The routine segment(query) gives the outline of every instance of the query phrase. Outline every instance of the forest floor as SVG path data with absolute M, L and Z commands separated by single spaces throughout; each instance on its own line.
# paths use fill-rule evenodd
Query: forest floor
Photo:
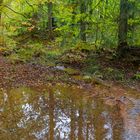
M 72 47 L 72 43 L 70 46 L 60 47 L 54 42 L 49 43 L 45 40 L 41 40 L 36 43 L 36 39 L 32 40 L 29 37 L 29 40 L 21 36 L 15 39 L 17 43 L 14 46 L 12 42 L 11 48 L 5 47 L 0 47 L 0 87 L 19 86 L 21 85 L 36 86 L 47 84 L 49 82 L 58 82 L 74 84 L 80 85 L 93 84 L 101 84 L 106 86 L 114 84 L 119 84 L 140 91 L 140 56 L 137 57 L 129 55 L 129 52 L 127 52 L 128 56 L 118 59 L 115 49 L 113 49 L 106 47 L 101 48 L 97 48 L 94 44 L 90 46 L 89 44 L 79 43 Z
M 117 60 L 113 60 L 108 53 L 101 53 L 97 55 L 93 54 L 87 57 L 85 53 L 78 52 L 75 54 L 71 51 L 69 51 L 59 58 L 59 62 L 57 59 L 57 64 L 53 65 L 43 65 L 38 63 L 34 63 L 31 61 L 24 63 L 20 62 L 14 63 L 13 62 L 2 55 L 0 55 L 0 87 L 17 87 L 25 85 L 26 86 L 34 87 L 38 87 L 43 86 L 49 83 L 65 83 L 74 84 L 88 88 L 92 86 L 93 85 L 102 85 L 106 87 L 108 87 L 118 85 L 125 87 L 128 87 L 135 90 L 140 91 L 140 81 L 136 74 L 140 71 L 139 65 L 136 66 L 129 62 L 122 62 Z M 75 60 L 78 59 L 80 60 Z M 79 61 L 82 60 L 81 62 Z

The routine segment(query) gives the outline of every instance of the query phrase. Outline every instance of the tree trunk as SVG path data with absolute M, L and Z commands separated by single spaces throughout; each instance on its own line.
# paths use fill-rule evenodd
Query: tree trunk
M 53 18 L 53 6 L 52 2 L 49 2 L 48 5 L 48 24 L 49 36 L 48 37 L 51 41 L 53 38 L 53 31 L 52 24 L 53 20 L 52 22 Z
M 133 21 L 134 21 L 135 17 L 135 9 L 136 11 L 135 1 L 131 1 L 130 3 L 129 1 L 129 19 Z M 129 25 L 128 28 L 128 29 L 131 33 L 130 37 L 131 43 L 131 45 L 134 45 L 135 42 L 134 37 L 134 32 L 135 28 L 134 23 L 133 23 Z
M 3 2 L 3 0 L 0 0 L 0 8 L 2 6 Z M 1 16 L 2 10 L 1 12 L 0 10 L 0 18 Z
M 4 44 L 3 31 L 2 16 L 2 11 L 0 11 L 0 46 L 2 46 Z M 0 0 L 0 8 L 2 6 L 3 2 L 3 0 Z
M 128 25 L 128 0 L 120 0 L 120 13 L 119 24 L 118 39 L 118 52 L 121 53 L 122 46 L 123 47 L 127 46 L 127 39 Z
M 81 21 L 80 19 L 80 39 L 85 42 L 86 42 L 86 24 L 84 20 L 85 16 L 82 15 L 85 14 L 86 14 L 86 1 L 85 0 L 81 0 L 80 5 Z

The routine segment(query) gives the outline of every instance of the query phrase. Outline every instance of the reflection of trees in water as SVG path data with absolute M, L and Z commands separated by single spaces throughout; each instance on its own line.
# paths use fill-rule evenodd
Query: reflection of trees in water
M 113 126 L 113 139 L 116 140 L 122 140 L 123 125 L 123 120 L 121 119 L 123 119 L 120 114 L 120 108 L 118 104 L 116 105 L 118 106 L 115 106 L 112 112 L 112 116 Z
M 60 110 L 60 112 L 55 114 L 58 115 L 59 113 L 60 117 L 64 113 L 67 121 L 69 119 L 71 121 L 68 121 L 64 122 L 65 123 L 61 126 L 62 128 L 60 131 L 60 133 L 64 132 L 63 129 L 66 130 L 66 125 L 68 131 L 66 132 L 65 137 L 62 137 L 59 139 L 67 139 L 74 140 L 78 138 L 79 140 L 90 139 L 94 139 L 94 133 L 95 133 L 93 120 L 95 119 L 94 117 L 95 105 L 93 104 L 97 104 L 91 99 L 85 99 L 84 96 L 82 96 L 78 94 L 79 97 L 75 97 L 77 96 L 73 94 L 75 93 L 71 93 L 68 98 L 67 95 L 64 100 L 58 99 L 60 100 L 56 103 L 57 105 L 57 111 Z M 58 116 L 54 118 L 59 118 L 59 116 Z M 62 119 L 61 122 L 63 122 L 64 121 Z M 102 112 L 98 113 L 101 114 L 101 113 Z M 58 108 L 59 105 L 59 110 Z M 64 107 L 65 105 L 65 109 Z M 62 135 L 64 136 L 64 134 Z M 57 104 L 58 103 L 60 104 Z M 102 128 L 103 130 L 103 127 Z
M 83 107 L 82 102 L 79 106 L 78 113 L 79 117 L 78 115 L 78 138 L 79 140 L 83 140 L 84 139 L 83 136 L 83 120 L 84 122 L 83 117 L 84 117 L 83 114 Z
M 123 139 L 126 140 L 140 140 L 140 99 L 137 99 L 130 97 L 124 99 L 125 104 L 120 103 L 119 105 L 121 116 L 123 120 L 123 130 L 124 128 Z
M 49 92 L 49 139 L 52 140 L 54 139 L 54 130 L 55 126 L 54 117 L 54 108 L 55 104 L 54 100 L 54 96 L 53 92 Z
M 74 103 L 74 99 L 71 99 L 71 100 L 70 104 L 71 102 L 70 106 L 71 104 L 70 112 L 70 116 L 71 120 L 70 125 L 70 131 L 71 129 L 70 134 L 70 138 L 71 140 L 75 140 L 76 138 L 75 139 L 76 135 L 75 137 L 76 123 L 75 125 L 76 119 L 76 109 Z
M 82 90 L 78 89 L 72 90 L 73 89 L 58 90 L 54 90 L 50 89 L 44 93 L 39 93 L 30 91 L 25 89 L 21 91 L 15 91 L 14 90 L 15 94 L 10 94 L 8 102 L 7 109 L 3 113 L 6 118 L 10 123 L 3 120 L 6 129 L 12 129 L 13 133 L 12 132 L 7 134 L 8 136 L 12 134 L 12 138 L 21 139 L 21 138 L 28 139 L 46 139 L 51 140 L 55 139 L 59 140 L 66 139 L 74 140 L 78 138 L 80 140 L 92 140 L 96 139 L 98 140 L 105 139 L 106 135 L 111 135 L 111 139 L 115 134 L 119 134 L 117 124 L 116 127 L 112 126 L 113 121 L 121 122 L 118 118 L 119 114 L 116 116 L 111 114 L 110 108 L 106 107 L 101 100 L 97 98 L 95 99 L 89 98 L 85 96 Z M 104 112 L 107 112 L 107 118 L 106 116 Z M 115 131 L 111 130 L 115 127 Z M 116 114 L 118 111 L 113 112 Z
M 97 100 L 95 106 L 96 109 L 94 111 L 94 120 L 93 120 L 95 128 L 95 139 L 100 140 L 104 139 L 103 138 L 103 126 L 104 120 L 105 119 L 101 118 L 101 114 L 103 110 L 103 103 L 100 101 L 99 103 L 98 98 L 95 99 Z

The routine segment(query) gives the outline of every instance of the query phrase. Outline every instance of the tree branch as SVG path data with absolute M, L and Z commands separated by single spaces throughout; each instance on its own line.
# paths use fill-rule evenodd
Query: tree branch
M 27 18 L 27 16 L 25 16 L 25 15 L 14 10 L 6 5 L 2 5 L 13 12 L 22 16 L 25 18 Z
M 32 5 L 26 0 L 25 1 L 32 9 L 34 13 L 34 9 L 33 5 Z

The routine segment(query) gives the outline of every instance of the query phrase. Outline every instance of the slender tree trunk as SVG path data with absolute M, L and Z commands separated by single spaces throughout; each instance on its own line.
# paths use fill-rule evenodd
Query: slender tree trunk
M 2 11 L 0 11 L 0 46 L 4 45 L 3 44 L 3 30 L 2 17 Z M 0 8 L 2 6 L 3 2 L 3 0 L 0 0 Z
M 52 40 L 53 38 L 53 30 L 52 26 L 53 20 L 52 22 L 53 18 L 53 6 L 52 2 L 48 2 L 48 25 L 49 35 L 49 39 Z
M 2 6 L 3 2 L 3 0 L 0 0 L 0 8 Z M 2 11 L 0 11 L 0 19 L 1 21 L 1 17 Z
M 84 20 L 85 16 L 82 15 L 85 14 L 86 14 L 86 1 L 85 0 L 81 0 L 80 5 L 80 12 L 82 16 L 80 22 L 80 39 L 85 42 L 86 42 L 86 24 Z
M 121 52 L 122 48 L 123 47 L 127 46 L 127 39 L 128 25 L 128 0 L 120 0 L 120 13 L 119 24 L 118 39 L 118 51 Z
M 135 16 L 135 9 L 136 11 L 135 1 L 131 1 L 130 3 L 129 1 L 129 8 L 130 6 L 129 14 L 129 18 L 130 20 L 134 20 Z M 134 38 L 134 33 L 135 27 L 133 22 L 131 25 L 129 25 L 128 29 L 131 33 L 130 40 L 131 38 L 131 42 L 132 44 L 130 45 L 133 45 L 134 41 L 135 43 Z

